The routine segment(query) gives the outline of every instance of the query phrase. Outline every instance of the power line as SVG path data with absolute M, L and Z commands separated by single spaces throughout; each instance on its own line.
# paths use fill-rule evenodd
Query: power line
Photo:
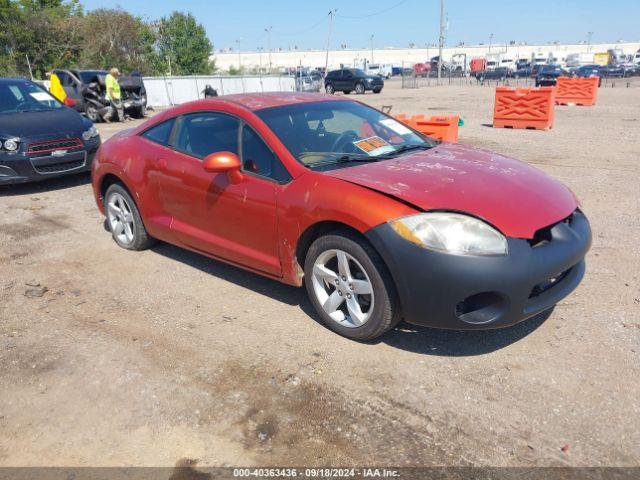
M 408 0 L 401 0 L 392 6 L 387 8 L 370 14 L 355 16 L 340 15 L 336 15 L 337 17 L 349 19 L 358 19 L 367 18 L 383 14 L 388 12 L 398 7 L 406 2 Z

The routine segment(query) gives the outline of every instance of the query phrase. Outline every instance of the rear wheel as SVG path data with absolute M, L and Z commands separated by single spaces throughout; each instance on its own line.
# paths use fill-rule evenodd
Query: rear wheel
M 311 245 L 305 260 L 305 283 L 308 295 L 316 311 L 328 327 L 341 335 L 354 340 L 370 340 L 380 336 L 397 324 L 400 319 L 400 310 L 393 282 L 386 267 L 377 253 L 367 242 L 348 232 L 337 232 L 319 238 Z
M 335 93 L 335 89 L 333 85 L 332 84 L 328 84 L 325 86 L 325 90 L 327 94 L 333 94 Z
M 107 190 L 105 197 L 105 210 L 107 218 L 107 222 L 113 238 L 116 243 L 123 248 L 131 250 L 143 250 L 148 248 L 153 245 L 154 239 L 148 235 L 137 207 L 127 190 L 121 184 L 113 184 Z
M 357 83 L 355 87 L 355 90 L 357 94 L 364 94 L 365 92 L 365 88 L 364 84 L 360 83 Z

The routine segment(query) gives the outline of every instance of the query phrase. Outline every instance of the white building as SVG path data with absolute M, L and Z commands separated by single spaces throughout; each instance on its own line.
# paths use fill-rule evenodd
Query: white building
M 626 55 L 634 55 L 640 48 L 640 42 L 624 42 L 626 43 L 576 44 L 512 45 L 503 44 L 448 47 L 443 49 L 443 59 L 449 62 L 454 54 L 466 54 L 468 61 L 472 58 L 498 53 L 508 53 L 510 57 L 521 58 L 530 58 L 535 53 L 544 53 L 546 58 L 550 52 L 579 53 L 590 53 L 605 52 L 609 49 L 622 49 Z M 300 65 L 313 68 L 325 66 L 326 50 L 274 50 L 270 52 L 263 50 L 240 52 L 236 51 L 216 52 L 210 57 L 216 61 L 217 67 L 224 71 L 228 71 L 230 67 L 237 68 L 239 60 L 244 68 L 267 70 L 270 61 L 273 69 L 295 67 Z M 369 49 L 353 49 L 333 50 L 329 52 L 329 69 L 336 69 L 341 65 L 352 66 L 355 60 L 366 59 L 372 63 L 389 63 L 395 66 L 411 66 L 416 63 L 427 61 L 438 54 L 437 46 L 428 48 L 399 48 Z

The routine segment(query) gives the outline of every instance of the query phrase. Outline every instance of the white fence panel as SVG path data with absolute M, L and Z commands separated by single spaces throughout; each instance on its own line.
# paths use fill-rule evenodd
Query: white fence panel
M 206 85 L 211 85 L 221 95 L 240 93 L 271 92 L 280 91 L 295 91 L 295 79 L 287 76 L 184 76 L 180 77 L 143 77 L 147 95 L 147 104 L 153 106 L 168 106 L 196 100 L 203 97 L 203 91 Z

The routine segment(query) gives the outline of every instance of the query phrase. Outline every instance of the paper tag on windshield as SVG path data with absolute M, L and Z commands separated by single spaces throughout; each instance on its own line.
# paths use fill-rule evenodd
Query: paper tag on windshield
M 44 102 L 52 100 L 51 96 L 45 92 L 33 92 L 29 94 L 31 97 L 40 102 Z
M 363 151 L 370 156 L 376 156 L 381 155 L 395 151 L 395 148 L 383 139 L 377 136 L 370 137 L 352 143 L 356 146 L 356 147 Z
M 393 119 L 385 119 L 378 122 L 400 135 L 405 135 L 411 133 L 411 130 L 401 123 Z

